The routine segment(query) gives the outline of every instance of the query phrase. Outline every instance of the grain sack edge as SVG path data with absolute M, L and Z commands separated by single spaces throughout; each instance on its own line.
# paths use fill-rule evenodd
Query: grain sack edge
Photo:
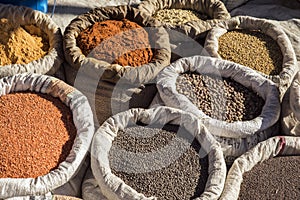
M 17 179 L 11 178 L 0 178 L 0 198 L 7 198 L 17 196 L 36 196 L 43 195 L 67 183 L 77 172 L 88 152 L 94 132 L 94 125 L 92 112 L 86 97 L 82 95 L 79 91 L 64 83 L 59 84 L 65 87 L 60 90 L 57 90 L 58 82 L 63 82 L 56 78 L 45 75 L 41 75 L 28 73 L 24 73 L 0 79 L 0 85 L 1 91 L 0 95 L 4 95 L 13 92 L 30 91 L 48 94 L 58 98 L 71 109 L 73 115 L 73 119 L 77 132 L 71 151 L 66 160 L 61 163 L 58 168 L 45 175 L 34 178 L 21 178 Z M 66 93 L 63 93 L 64 89 L 66 89 Z
M 159 22 L 141 12 L 135 8 L 130 6 L 110 6 L 108 7 L 99 7 L 79 16 L 71 21 L 69 25 L 66 28 L 64 33 L 63 46 L 65 57 L 70 66 L 77 71 L 79 70 L 84 73 L 89 70 L 83 68 L 93 68 L 101 72 L 102 75 L 101 80 L 107 81 L 115 83 L 121 78 L 131 83 L 137 84 L 149 82 L 150 80 L 154 79 L 158 72 L 171 62 L 171 52 L 169 40 L 169 37 L 165 29 L 161 26 Z M 152 48 L 156 48 L 153 58 L 151 62 L 138 67 L 130 67 L 132 66 L 125 67 L 115 64 L 111 64 L 107 62 L 88 57 L 86 57 L 76 43 L 76 38 L 81 31 L 97 22 L 108 20 L 120 20 L 125 18 L 137 23 L 141 26 L 147 28 L 153 32 L 149 37 Z M 74 80 L 77 77 L 73 77 Z
M 278 86 L 280 93 L 280 99 L 282 99 L 286 91 L 298 70 L 296 55 L 291 43 L 288 37 L 282 28 L 273 23 L 269 20 L 248 16 L 236 16 L 228 20 L 221 22 L 208 32 L 207 36 L 205 40 L 204 48 L 209 55 L 213 57 L 221 58 L 218 52 L 219 45 L 218 44 L 218 38 L 227 32 L 228 30 L 241 29 L 259 30 L 263 33 L 271 37 L 275 41 L 276 41 L 280 48 L 283 56 L 282 70 L 279 75 L 267 75 L 260 73 L 264 76 L 272 80 Z
M 4 4 L 0 4 L 0 18 L 6 18 L 14 23 L 22 25 L 36 25 L 43 31 L 47 34 L 49 41 L 49 50 L 47 54 L 43 57 L 37 60 L 31 62 L 27 64 L 13 64 L 0 67 L 0 78 L 26 72 L 32 73 L 52 75 L 60 68 L 64 60 L 62 41 L 63 42 L 62 34 L 60 29 L 49 16 L 41 12 L 32 9 L 27 7 Z
M 107 156 L 111 146 L 113 138 L 116 137 L 117 131 L 125 128 L 129 125 L 136 124 L 137 121 L 147 124 L 157 123 L 160 124 L 165 124 L 169 123 L 174 124 L 180 124 L 194 136 L 208 153 L 209 161 L 209 175 L 204 192 L 196 199 L 218 199 L 219 196 L 223 189 L 223 185 L 226 174 L 226 165 L 220 145 L 213 137 L 199 120 L 194 116 L 184 111 L 168 107 L 161 106 L 153 109 L 146 109 L 136 108 L 120 113 L 109 118 L 96 132 L 92 143 L 91 158 L 91 165 L 92 171 L 103 195 L 110 199 L 158 199 L 155 197 L 146 197 L 129 186 L 125 184 L 122 180 L 113 174 L 112 175 Z
M 207 15 L 213 19 L 207 20 L 194 20 L 183 24 L 175 25 L 168 23 L 161 22 L 164 27 L 168 30 L 170 30 L 170 38 L 171 42 L 179 42 L 186 39 L 180 34 L 184 34 L 189 37 L 195 39 L 199 37 L 203 37 L 203 33 L 211 29 L 215 25 L 223 20 L 230 19 L 231 17 L 224 4 L 219 0 L 159 0 L 145 0 L 138 5 L 138 9 L 146 13 L 151 16 L 159 10 L 166 9 L 188 9 L 198 11 Z M 177 32 L 182 33 L 177 35 Z

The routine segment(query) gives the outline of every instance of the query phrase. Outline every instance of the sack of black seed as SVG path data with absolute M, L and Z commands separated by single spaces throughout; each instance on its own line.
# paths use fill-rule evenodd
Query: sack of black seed
M 65 57 L 69 65 L 66 68 L 67 81 L 72 85 L 78 72 L 93 76 L 96 72 L 102 80 L 114 83 L 118 82 L 121 77 L 129 83 L 138 84 L 145 83 L 153 79 L 161 69 L 170 63 L 171 55 L 170 48 L 169 37 L 166 31 L 157 20 L 146 15 L 135 8 L 128 6 L 118 6 L 114 7 L 104 7 L 96 8 L 75 18 L 66 28 L 64 34 L 64 49 Z
M 278 91 L 275 84 L 262 76 L 251 69 L 235 63 L 220 59 L 208 57 L 194 56 L 193 57 L 183 58 L 173 63 L 162 71 L 157 75 L 157 86 L 160 97 L 165 105 L 181 109 L 187 111 L 196 115 L 221 144 L 223 148 L 225 157 L 235 157 L 240 155 L 259 142 L 268 138 L 273 134 L 276 134 L 278 130 L 277 122 L 280 114 L 280 104 Z
M 289 89 L 283 99 L 282 104 L 282 114 L 281 123 L 284 134 L 289 135 L 296 136 L 300 136 L 300 72 L 298 72 L 295 77 Z
M 300 162 L 300 137 L 277 136 L 269 139 L 258 144 L 253 148 L 235 160 L 228 173 L 226 179 L 225 186 L 220 199 L 225 200 L 248 199 L 296 199 L 300 196 L 299 185 L 299 176 L 294 174 L 299 174 L 300 170 L 299 166 Z
M 138 7 L 138 9 L 146 13 L 159 20 L 168 31 L 169 29 L 170 41 L 175 42 L 185 41 L 185 37 L 181 33 L 194 39 L 199 37 L 203 37 L 205 32 L 211 29 L 214 25 L 223 20 L 231 18 L 227 10 L 223 3 L 219 0 L 183 0 L 147 0 L 141 2 Z
M 235 8 L 236 8 L 248 2 L 250 0 L 222 0 L 222 1 L 225 5 L 228 10 L 231 11 Z
M 247 16 L 238 16 L 220 23 L 209 32 L 206 38 L 204 47 L 206 51 L 210 56 L 220 58 L 241 64 L 257 71 L 275 82 L 279 88 L 280 94 L 280 98 L 282 98 L 298 70 L 296 56 L 291 43 L 288 37 L 281 27 L 274 24 L 270 20 L 256 18 Z
M 62 50 L 62 34 L 60 29 L 49 16 L 43 13 L 27 7 L 19 6 L 15 6 L 8 4 L 0 4 L 1 34 L 1 59 L 0 63 L 4 63 L 0 68 L 0 78 L 17 74 L 28 72 L 32 73 L 52 75 L 56 73 L 63 63 L 64 57 Z M 31 47 L 36 44 L 36 48 Z
M 196 117 L 185 112 L 177 109 L 165 107 L 158 107 L 154 109 L 133 109 L 117 114 L 110 118 L 98 129 L 94 138 L 91 150 L 91 168 L 101 192 L 108 199 L 145 199 L 191 199 L 195 198 L 208 199 L 218 199 L 219 196 L 223 189 L 223 184 L 226 174 L 226 165 L 220 145 L 213 137 Z

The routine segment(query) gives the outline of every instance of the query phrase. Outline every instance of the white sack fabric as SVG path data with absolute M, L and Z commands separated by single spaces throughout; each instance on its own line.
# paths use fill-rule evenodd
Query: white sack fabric
M 243 180 L 243 174 L 251 170 L 255 165 L 274 157 L 279 156 L 300 155 L 300 137 L 290 137 L 276 136 L 278 137 L 273 137 L 265 141 L 258 144 L 253 148 L 235 160 L 228 173 L 225 184 L 224 190 L 220 199 L 225 200 L 234 200 L 238 199 L 240 190 L 240 186 Z
M 160 97 L 166 106 L 174 107 L 195 114 L 222 145 L 225 156 L 239 156 L 260 141 L 264 140 L 277 133 L 276 126 L 280 113 L 280 104 L 278 91 L 275 84 L 255 71 L 247 67 L 228 61 L 216 58 L 197 56 L 192 56 L 194 57 L 183 58 L 173 63 L 160 72 L 157 78 L 157 86 Z M 195 72 L 201 74 L 213 75 L 226 78 L 230 78 L 255 92 L 264 99 L 265 103 L 259 116 L 251 120 L 245 121 L 236 121 L 231 123 L 215 119 L 210 117 L 205 114 L 184 95 L 177 92 L 176 85 L 177 77 L 183 72 Z
M 58 167 L 47 174 L 36 178 L 0 178 L 0 198 L 3 199 L 11 197 L 24 196 L 37 196 L 46 194 L 68 183 L 68 181 L 76 175 L 84 161 L 90 146 L 94 132 L 94 126 L 92 112 L 86 97 L 81 94 L 78 90 L 55 78 L 49 76 L 26 73 L 0 79 L 0 96 L 14 92 L 29 91 L 48 94 L 54 97 L 57 97 L 70 108 L 73 115 L 73 121 L 77 130 L 77 134 L 73 145 L 69 155 Z
M 13 23 L 24 25 L 34 25 L 38 27 L 48 36 L 49 46 L 49 50 L 47 54 L 43 57 L 37 60 L 31 62 L 27 64 L 13 64 L 0 67 L 0 78 L 17 74 L 18 73 L 24 73 L 28 72 L 32 73 L 52 75 L 59 69 L 64 59 L 62 47 L 62 34 L 60 29 L 53 21 L 49 16 L 41 12 L 32 9 L 27 7 L 8 5 L 10 4 L 0 4 L 0 18 L 6 18 Z
M 208 154 L 209 164 L 208 172 L 209 176 L 204 191 L 198 199 L 218 199 L 223 189 L 223 182 L 226 175 L 226 167 L 222 151 L 219 144 L 196 117 L 185 112 L 177 109 L 165 107 L 157 107 L 157 108 L 145 110 L 146 109 L 131 109 L 113 116 L 106 121 L 96 132 L 92 143 L 91 152 L 91 165 L 92 171 L 103 195 L 108 199 L 124 199 L 137 200 L 158 199 L 155 197 L 147 197 L 125 184 L 123 180 L 112 174 L 108 157 L 114 139 L 117 135 L 118 131 L 134 125 L 138 122 L 149 125 L 157 124 L 164 125 L 169 123 L 178 125 L 188 131 L 198 141 Z
M 270 21 L 266 19 L 261 19 L 253 17 L 245 16 L 237 16 L 230 19 L 220 23 L 209 32 L 206 38 L 204 47 L 208 54 L 213 57 L 221 58 L 218 52 L 219 45 L 218 44 L 218 39 L 224 34 L 228 32 L 226 31 L 237 29 L 259 30 L 263 33 L 269 36 L 276 41 L 280 48 L 283 56 L 282 70 L 279 75 L 268 76 L 264 75 L 269 78 L 276 83 L 279 88 L 280 93 L 280 97 L 282 98 L 293 79 L 298 70 L 296 57 L 295 52 L 291 43 L 288 37 L 281 27 L 274 24 Z
M 182 36 L 175 33 L 178 32 L 184 34 L 194 39 L 199 37 L 204 33 L 209 30 L 215 25 L 219 22 L 223 20 L 230 19 L 230 15 L 227 10 L 223 3 L 219 0 L 146 0 L 139 3 L 138 9 L 146 13 L 151 16 L 160 10 L 167 9 L 184 9 L 193 10 L 206 15 L 212 19 L 204 20 L 196 20 L 187 22 L 183 24 L 173 25 L 173 24 L 161 22 L 164 27 L 168 30 L 173 30 L 169 32 L 170 34 L 170 40 L 176 42 L 182 40 Z

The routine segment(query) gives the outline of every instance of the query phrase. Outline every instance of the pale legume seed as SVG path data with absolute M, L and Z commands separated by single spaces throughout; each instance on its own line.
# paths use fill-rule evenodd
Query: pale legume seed
M 235 62 L 251 68 L 267 75 L 278 75 L 282 70 L 283 56 L 280 48 L 278 44 L 269 36 L 259 31 L 245 30 L 234 30 L 226 33 L 219 38 L 219 46 L 218 53 L 223 59 Z
M 209 17 L 205 14 L 200 13 L 192 10 L 178 9 L 163 9 L 158 11 L 152 16 L 155 18 L 160 21 L 167 23 L 174 24 L 172 25 L 177 25 L 186 23 L 190 21 L 199 20 L 207 20 L 208 18 Z
M 261 112 L 264 104 L 264 100 L 257 94 L 251 90 L 245 87 L 239 83 L 231 79 L 211 76 L 188 72 L 183 74 L 179 75 L 176 82 L 176 88 L 179 93 L 184 95 L 205 114 L 213 118 L 220 120 L 229 122 L 251 120 L 258 116 Z

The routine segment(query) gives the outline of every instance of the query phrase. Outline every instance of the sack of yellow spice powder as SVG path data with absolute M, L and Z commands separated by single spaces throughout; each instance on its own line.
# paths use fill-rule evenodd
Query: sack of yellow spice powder
M 8 56 L 12 58 L 14 64 L 10 64 L 6 62 L 0 68 L 0 77 L 4 77 L 13 75 L 19 73 L 31 72 L 33 73 L 54 75 L 60 67 L 63 61 L 62 44 L 62 35 L 59 28 L 52 20 L 49 16 L 41 12 L 26 7 L 9 5 L 10 4 L 0 4 L 0 12 L 1 26 L 5 27 L 6 25 L 10 26 L 12 32 L 10 32 L 0 29 L 7 34 L 1 34 L 1 45 L 6 45 L 9 47 L 8 51 Z M 48 46 L 46 51 L 38 53 L 37 50 L 43 51 L 43 47 L 32 48 L 36 45 L 33 34 L 40 35 L 42 31 L 45 39 Z M 38 56 L 42 53 L 42 56 L 38 59 L 34 60 L 34 56 Z M 2 41 L 11 37 L 16 37 L 9 40 L 10 41 Z M 18 53 L 21 57 L 15 57 Z M 17 27 L 12 27 L 11 23 L 16 26 Z M 1 56 L 2 60 L 6 55 L 5 56 Z M 7 20 L 7 24 L 5 24 L 5 20 Z M 23 52 L 27 50 L 27 54 Z M 32 62 L 28 59 L 32 59 Z M 31 50 L 35 52 L 30 52 Z M 29 39 L 29 41 L 25 40 Z

